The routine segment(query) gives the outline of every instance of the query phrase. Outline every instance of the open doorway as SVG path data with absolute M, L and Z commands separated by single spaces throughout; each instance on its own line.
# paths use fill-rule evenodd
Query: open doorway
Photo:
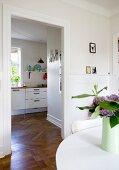
M 48 120 L 61 128 L 61 98 L 62 92 L 61 94 L 62 78 L 62 54 L 63 52 L 61 48 L 62 47 L 61 42 L 61 28 L 52 26 L 36 21 L 23 18 L 17 17 L 12 16 L 11 23 L 11 82 L 11 102 L 12 104 L 11 109 L 12 115 L 17 115 L 38 112 L 47 111 L 47 120 Z
M 12 130 L 12 146 L 13 158 L 11 164 L 13 165 L 15 154 L 16 156 L 18 152 L 22 155 L 21 147 L 16 147 L 16 145 L 24 146 L 25 154 L 29 154 L 33 156 L 31 150 L 35 151 L 34 152 L 34 156 L 43 157 L 39 159 L 45 163 L 44 167 L 51 167 L 56 165 L 51 163 L 47 164 L 44 159 L 52 158 L 55 163 L 55 152 L 54 145 L 56 149 L 61 141 L 61 130 L 57 126 L 61 127 L 61 97 L 62 94 L 61 89 L 62 84 L 61 79 L 62 67 L 61 63 L 62 59 L 61 38 L 61 27 L 55 27 L 36 21 L 23 18 L 17 17 L 12 16 L 11 21 L 11 59 L 10 57 L 11 65 L 11 96 Z M 38 152 L 42 152 L 42 154 L 36 153 Z M 36 167 L 41 167 L 41 164 Z M 51 123 L 55 124 L 56 126 L 52 125 Z M 19 162 L 22 160 L 19 158 Z M 34 168 L 37 165 L 33 165 Z M 50 145 L 50 149 L 48 148 Z M 49 151 L 46 150 L 49 149 Z M 41 151 L 44 150 L 44 152 Z M 52 154 L 49 153 L 52 152 Z
M 4 127 L 3 131 L 4 137 L 4 145 L 3 143 L 4 149 L 4 155 L 10 154 L 11 150 L 11 123 L 11 111 L 10 100 L 11 96 L 10 93 L 11 89 L 10 76 L 10 66 L 9 59 L 11 52 L 11 39 L 10 35 L 11 31 L 11 17 L 14 16 L 25 18 L 33 20 L 42 22 L 48 24 L 61 27 L 62 33 L 62 39 L 64 43 L 63 48 L 64 53 L 63 56 L 63 66 L 62 71 L 63 69 L 62 80 L 62 125 L 61 129 L 63 138 L 69 134 L 68 126 L 69 115 L 65 114 L 69 112 L 68 110 L 69 102 L 69 68 L 70 59 L 69 54 L 70 56 L 69 50 L 70 44 L 69 46 L 70 40 L 69 23 L 66 21 L 59 19 L 51 17 L 34 12 L 17 8 L 16 7 L 12 7 L 8 5 L 4 5 L 3 14 L 3 63 L 3 85 L 2 83 L 3 89 L 3 93 L 4 97 L 3 102 L 3 108 L 4 118 L 3 116 Z

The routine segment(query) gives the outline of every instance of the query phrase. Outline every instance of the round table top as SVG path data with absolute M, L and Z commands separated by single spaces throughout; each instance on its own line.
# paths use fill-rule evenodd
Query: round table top
M 81 131 L 71 135 L 64 140 L 63 141 L 59 146 L 57 150 L 56 156 L 56 160 L 57 170 L 119 170 L 119 155 L 110 153 L 103 150 L 100 145 L 101 145 L 101 128 L 102 130 L 101 126 L 97 126 L 99 127 L 95 127 L 87 129 Z

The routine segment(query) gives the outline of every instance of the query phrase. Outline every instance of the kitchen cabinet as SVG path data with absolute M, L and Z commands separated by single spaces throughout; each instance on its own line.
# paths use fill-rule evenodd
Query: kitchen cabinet
M 26 101 L 26 109 L 39 108 L 43 107 L 47 107 L 47 88 L 27 88 L 26 91 L 26 99 L 25 97 Z
M 45 108 L 47 107 L 47 88 L 29 88 L 25 87 L 27 88 L 15 88 L 11 89 L 11 108 L 13 116 L 15 114 L 22 114 L 27 113 L 27 111 L 31 113 L 34 112 L 33 109 L 39 109 L 44 108 L 46 110 Z
M 12 110 L 16 110 L 25 109 L 25 89 L 15 88 L 11 90 L 11 106 Z

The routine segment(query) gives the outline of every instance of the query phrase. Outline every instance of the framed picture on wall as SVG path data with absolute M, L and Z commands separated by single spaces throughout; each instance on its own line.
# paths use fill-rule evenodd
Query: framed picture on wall
M 92 53 L 96 53 L 96 44 L 94 43 L 89 43 L 89 52 Z
M 93 66 L 92 69 L 92 74 L 97 74 L 97 70 L 95 66 Z
M 118 40 L 118 53 L 119 51 L 119 38 Z
M 86 66 L 86 74 L 91 74 L 91 67 L 90 66 Z

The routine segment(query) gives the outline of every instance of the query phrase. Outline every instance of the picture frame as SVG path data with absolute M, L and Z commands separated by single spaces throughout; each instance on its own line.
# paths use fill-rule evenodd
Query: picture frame
M 117 44 L 118 42 L 118 53 L 119 51 L 119 38 Z
M 94 65 L 92 68 L 92 74 L 97 74 L 97 69 Z
M 94 43 L 89 43 L 89 52 L 92 53 L 96 53 L 96 44 Z
M 91 67 L 90 66 L 86 66 L 86 74 L 91 74 Z

